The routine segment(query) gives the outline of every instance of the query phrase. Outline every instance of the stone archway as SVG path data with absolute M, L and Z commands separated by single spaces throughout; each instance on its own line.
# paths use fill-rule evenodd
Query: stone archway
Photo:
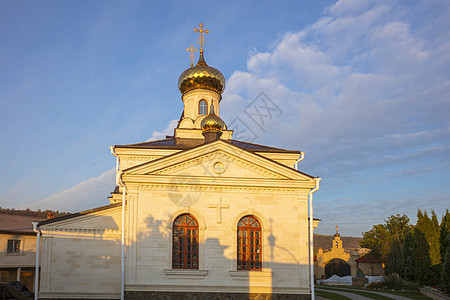
M 327 279 L 334 275 L 337 275 L 341 277 L 346 276 L 350 276 L 351 274 L 351 267 L 347 262 L 343 260 L 338 258 L 334 258 L 327 263 L 325 267 L 325 276 Z

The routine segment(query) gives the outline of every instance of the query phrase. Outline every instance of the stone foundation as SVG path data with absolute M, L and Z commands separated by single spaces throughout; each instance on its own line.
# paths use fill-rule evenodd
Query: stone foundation
M 196 292 L 180 292 L 136 291 L 125 291 L 125 299 L 130 300 L 141 300 L 154 299 L 175 300 L 185 299 L 200 300 L 302 300 L 311 299 L 310 294 L 277 294 L 255 293 L 218 293 Z

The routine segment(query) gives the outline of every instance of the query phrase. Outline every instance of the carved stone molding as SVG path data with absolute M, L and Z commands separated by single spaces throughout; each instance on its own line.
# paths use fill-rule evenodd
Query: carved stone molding
M 257 281 L 262 281 L 271 280 L 273 271 L 253 271 L 239 270 L 237 271 L 229 271 L 229 275 L 231 276 L 233 280 L 241 280 L 250 281 L 248 280 Z
M 121 233 L 121 230 L 117 229 L 107 229 L 97 228 L 99 229 L 93 228 L 88 229 L 82 228 L 54 228 L 53 231 L 55 233 L 76 233 L 81 234 L 85 233 L 94 234 L 117 234 Z
M 241 159 L 227 154 L 222 151 L 218 150 L 208 154 L 188 160 L 184 162 L 152 172 L 149 174 L 158 175 L 165 175 L 200 164 L 207 160 L 218 159 L 225 161 L 234 163 L 242 167 L 253 171 L 263 176 L 269 177 L 277 179 L 283 179 L 285 178 L 273 172 L 264 169 L 254 164 L 252 164 Z
M 247 193 L 261 192 L 265 193 L 288 194 L 298 194 L 298 190 L 296 189 L 279 188 L 255 187 L 234 187 L 212 186 L 206 186 L 182 185 L 160 184 L 142 184 L 139 186 L 139 190 L 169 191 L 178 192 L 230 192 Z
M 204 279 L 208 272 L 207 270 L 184 269 L 183 269 L 165 269 L 164 272 L 168 279 Z

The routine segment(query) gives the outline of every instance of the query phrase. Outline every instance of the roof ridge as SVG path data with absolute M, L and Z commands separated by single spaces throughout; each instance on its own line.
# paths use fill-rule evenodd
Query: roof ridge
M 137 143 L 128 144 L 120 145 L 115 145 L 115 147 L 126 146 L 136 146 L 146 144 L 159 142 L 164 141 L 171 140 L 175 138 L 173 137 L 169 138 L 161 139 L 158 140 L 148 141 Z
M 74 213 L 72 214 L 67 215 L 58 217 L 53 219 L 49 219 L 38 223 L 40 224 L 38 225 L 43 225 L 55 222 L 61 221 L 72 218 L 85 215 L 96 212 L 116 207 L 122 205 L 122 204 L 123 203 L 119 202 L 117 203 L 111 204 L 91 209 Z

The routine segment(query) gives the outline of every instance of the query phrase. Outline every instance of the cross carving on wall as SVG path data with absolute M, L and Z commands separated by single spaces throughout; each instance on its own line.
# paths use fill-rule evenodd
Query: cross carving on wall
M 227 209 L 229 208 L 229 204 L 222 204 L 222 198 L 220 197 L 219 203 L 215 203 L 209 204 L 208 208 L 216 208 L 216 220 L 219 225 L 222 221 L 222 212 L 221 214 L 222 209 Z

